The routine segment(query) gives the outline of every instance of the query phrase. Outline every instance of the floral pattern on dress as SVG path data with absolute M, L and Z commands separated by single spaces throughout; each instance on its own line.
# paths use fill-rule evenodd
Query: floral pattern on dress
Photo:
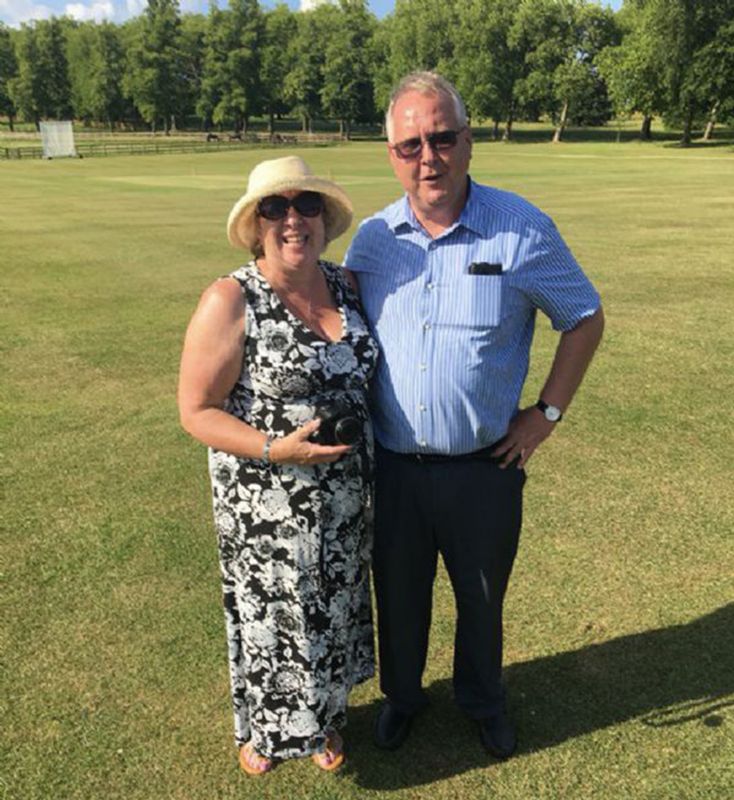
M 362 441 L 335 463 L 306 466 L 263 463 L 210 449 L 209 457 L 215 523 L 219 547 L 237 745 L 251 740 L 257 753 L 270 758 L 293 758 L 320 751 L 325 745 L 325 730 L 344 727 L 349 689 L 374 675 L 374 647 L 369 588 L 371 533 L 373 441 L 367 410 L 366 385 L 374 370 L 378 352 L 355 295 L 341 267 L 323 261 L 318 262 L 342 316 L 342 338 L 334 343 L 322 339 L 286 308 L 252 261 L 232 274 L 244 293 L 246 334 L 242 372 L 228 398 L 225 409 L 264 433 L 285 436 L 312 419 L 316 406 L 340 400 L 364 425 Z

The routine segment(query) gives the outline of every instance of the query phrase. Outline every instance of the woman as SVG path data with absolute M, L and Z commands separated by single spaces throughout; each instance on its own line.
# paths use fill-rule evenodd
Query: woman
M 334 770 L 344 761 L 343 744 L 337 730 L 344 725 L 348 690 L 375 673 L 368 581 L 372 443 L 366 408 L 366 385 L 377 359 L 377 349 L 362 316 L 357 297 L 344 269 L 318 259 L 328 242 L 349 228 L 353 209 L 344 192 L 332 182 L 315 177 L 301 158 L 290 157 L 261 162 L 250 174 L 247 193 L 234 205 L 227 224 L 230 243 L 250 250 L 256 258 L 206 289 L 187 331 L 181 363 L 179 404 L 182 426 L 207 446 L 223 583 L 236 737 L 241 767 L 249 774 L 265 774 L 277 760 L 308 755 L 324 770 Z M 333 412 L 347 420 L 341 443 L 334 438 Z

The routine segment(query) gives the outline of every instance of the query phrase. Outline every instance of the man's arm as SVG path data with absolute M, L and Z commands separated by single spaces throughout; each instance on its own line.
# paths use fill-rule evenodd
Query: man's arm
M 551 369 L 540 396 L 546 403 L 559 407 L 563 413 L 568 408 L 581 382 L 602 337 L 605 320 L 601 306 L 592 316 L 584 318 L 571 331 L 562 332 Z M 552 433 L 556 423 L 548 421 L 540 410 L 534 405 L 520 411 L 510 424 L 507 434 L 498 448 L 494 451 L 495 455 L 504 456 L 501 467 L 506 467 L 519 455 L 518 468 L 523 467 L 538 446 Z

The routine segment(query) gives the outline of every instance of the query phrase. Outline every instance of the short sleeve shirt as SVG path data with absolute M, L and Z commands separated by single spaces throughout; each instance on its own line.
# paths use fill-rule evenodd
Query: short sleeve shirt
M 501 440 L 517 410 L 528 367 L 537 309 L 543 311 L 557 331 L 568 331 L 599 308 L 600 298 L 548 216 L 519 196 L 469 181 L 469 196 L 459 219 L 439 236 L 432 239 L 416 219 L 406 196 L 361 223 L 344 261 L 358 279 L 362 302 L 382 352 L 371 392 L 376 439 L 384 447 L 399 452 L 467 453 Z

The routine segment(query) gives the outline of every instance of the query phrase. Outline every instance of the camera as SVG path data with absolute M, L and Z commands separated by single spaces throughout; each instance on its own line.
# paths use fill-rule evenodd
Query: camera
M 312 442 L 323 445 L 354 445 L 362 438 L 363 425 L 359 418 L 355 416 L 350 408 L 340 403 L 336 403 L 330 406 L 316 406 L 314 417 L 321 419 L 320 427 L 309 437 Z

